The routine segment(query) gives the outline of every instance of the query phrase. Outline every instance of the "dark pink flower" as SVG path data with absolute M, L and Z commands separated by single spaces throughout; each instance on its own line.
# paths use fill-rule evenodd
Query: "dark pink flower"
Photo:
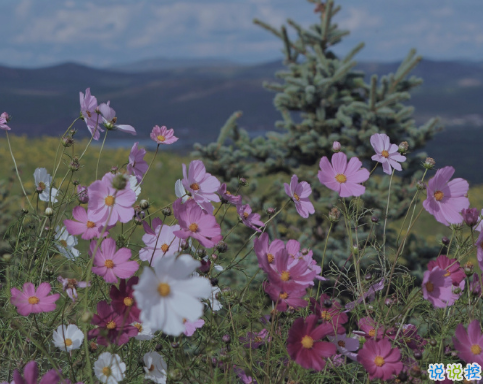
M 178 140 L 178 138 L 174 136 L 174 131 L 175 130 L 171 129 L 168 130 L 166 126 L 162 126 L 161 129 L 158 125 L 154 126 L 150 135 L 151 139 L 153 140 L 158 144 L 172 144 Z
M 445 276 L 450 276 L 453 285 L 458 286 L 461 282 L 461 281 L 465 279 L 465 274 L 463 270 L 460 266 L 460 263 L 455 259 L 450 259 L 445 255 L 439 255 L 436 260 L 431 260 L 428 264 L 428 269 L 430 271 L 436 267 L 446 271 Z
M 254 250 L 257 257 L 259 261 L 259 267 L 263 269 L 267 274 L 274 264 L 276 255 L 286 246 L 281 240 L 277 239 L 269 244 L 269 237 L 267 233 L 262 233 L 259 238 L 255 238 L 254 243 Z
M 480 296 L 482 291 L 481 286 L 481 284 L 479 276 L 477 273 L 474 273 L 473 276 L 472 281 L 470 284 L 470 292 L 475 295 Z
M 311 310 L 318 318 L 323 323 L 329 323 L 333 329 L 331 335 L 334 335 L 334 330 L 336 330 L 338 334 L 344 334 L 345 330 L 343 324 L 347 323 L 348 319 L 347 314 L 342 311 L 342 307 L 337 301 L 333 300 L 330 296 L 326 294 L 322 294 L 318 303 L 314 298 L 310 297 L 311 306 Z
M 94 238 L 98 238 L 101 234 L 102 230 L 102 227 L 100 227 L 94 222 L 88 220 L 88 216 L 86 210 L 80 206 L 76 206 L 73 210 L 72 215 L 75 220 L 64 220 L 64 224 L 69 234 L 74 235 L 78 235 L 82 234 L 81 238 L 85 240 L 90 240 Z M 107 231 L 104 231 L 104 235 L 107 236 Z
M 97 112 L 98 105 L 96 97 L 92 96 L 90 92 L 90 88 L 86 88 L 85 97 L 82 92 L 79 92 L 81 114 L 86 124 L 88 129 L 93 137 L 94 140 L 98 140 L 100 136 L 100 132 L 104 132 L 100 125 L 102 121 L 101 116 Z
M 243 223 L 244 224 L 248 227 L 256 231 L 261 232 L 261 230 L 255 226 L 263 227 L 265 224 L 261 221 L 260 220 L 260 215 L 257 213 L 252 213 L 252 211 L 251 207 L 247 204 L 243 205 L 238 205 L 237 207 L 237 211 L 240 218 Z
M 142 181 L 143 177 L 147 171 L 149 167 L 148 163 L 143 159 L 146 154 L 146 150 L 142 148 L 143 149 L 138 149 L 138 141 L 133 146 L 130 153 L 129 158 L 129 162 L 127 166 L 127 173 L 136 177 L 138 184 Z
M 448 166 L 438 170 L 433 178 L 429 180 L 427 188 L 427 198 L 423 203 L 424 208 L 435 217 L 437 221 L 445 225 L 454 224 L 460 224 L 463 220 L 460 213 L 464 208 L 468 208 L 470 204 L 467 195 L 470 186 L 466 180 L 458 178 L 450 180 L 456 170 L 452 167 Z
M 351 310 L 355 308 L 357 304 L 361 304 L 365 299 L 366 302 L 370 302 L 374 301 L 375 297 L 375 293 L 383 289 L 384 285 L 384 279 L 382 279 L 382 280 L 370 286 L 368 290 L 360 297 L 356 300 L 345 305 L 346 310 Z
M 378 341 L 374 340 L 369 340 L 365 342 L 363 348 L 358 353 L 358 362 L 361 363 L 369 374 L 369 379 L 372 380 L 377 379 L 388 380 L 402 371 L 403 367 L 401 360 L 401 355 L 398 348 L 392 348 L 391 344 L 388 339 L 382 339 Z
M 132 126 L 128 125 L 121 125 L 117 124 L 117 119 L 115 111 L 110 106 L 110 101 L 106 102 L 108 103 L 104 103 L 99 106 L 99 109 L 101 113 L 104 126 L 107 130 L 120 130 L 124 132 L 129 133 L 136 136 L 136 130 Z
M 139 269 L 139 264 L 135 261 L 130 260 L 131 256 L 131 250 L 127 248 L 121 248 L 116 251 L 116 241 L 111 238 L 107 238 L 101 244 L 94 256 L 94 265 L 92 268 L 92 272 L 103 277 L 106 282 L 111 283 L 118 283 L 118 277 L 122 279 L 130 278 Z M 92 241 L 90 247 L 90 253 L 93 254 L 97 245 L 97 241 Z
M 315 213 L 314 205 L 310 202 L 309 197 L 312 192 L 310 185 L 307 182 L 303 181 L 299 183 L 297 175 L 293 175 L 290 184 L 284 183 L 285 193 L 292 199 L 295 204 L 296 209 L 300 216 L 304 218 L 308 218 L 310 213 L 311 214 Z
M 77 293 L 76 288 L 84 288 L 91 285 L 89 284 L 91 283 L 80 281 L 75 280 L 77 279 L 63 278 L 61 277 L 63 276 L 58 276 L 57 280 L 62 284 L 64 290 L 72 301 L 75 301 L 78 297 Z
M 7 131 L 12 129 L 6 124 L 9 120 L 10 119 L 9 115 L 5 112 L 3 112 L 0 116 L 0 129 L 6 130 Z
M 378 162 L 382 164 L 383 170 L 386 174 L 392 174 L 392 167 L 396 170 L 401 171 L 402 169 L 401 165 L 398 163 L 406 161 L 406 157 L 401 155 L 398 151 L 398 145 L 390 143 L 389 137 L 385 134 L 380 134 L 376 133 L 371 136 L 370 140 L 371 144 L 375 151 L 377 155 L 373 155 L 371 159 Z
M 109 172 L 104 175 L 102 179 L 94 182 L 89 186 L 88 191 L 89 200 L 88 207 L 88 219 L 93 222 L 101 226 L 108 225 L 114 225 L 119 221 L 122 223 L 128 223 L 134 216 L 134 209 L 132 206 L 136 200 L 136 194 L 130 187 L 129 183 L 126 184 L 125 189 L 121 190 L 117 190 L 111 185 L 115 175 Z
M 290 239 L 286 245 L 286 249 L 289 254 L 290 260 L 291 260 L 290 264 L 294 264 L 303 259 L 307 264 L 307 273 L 313 271 L 316 273 L 315 278 L 322 281 L 328 280 L 320 275 L 322 270 L 321 266 L 319 266 L 317 262 L 312 258 L 313 254 L 312 250 L 306 250 L 300 251 L 300 247 L 301 247 L 300 243 L 296 240 Z
M 380 339 L 384 334 L 384 327 L 375 322 L 371 317 L 366 317 L 359 319 L 358 324 L 360 331 L 353 331 L 354 334 L 365 337 L 367 339 L 373 339 L 371 338 Z
M 321 160 L 319 165 L 321 170 L 318 173 L 319 181 L 328 188 L 339 193 L 340 197 L 361 196 L 365 191 L 365 187 L 359 184 L 366 181 L 370 175 L 367 169 L 362 168 L 362 162 L 356 157 L 351 158 L 348 164 L 347 161 L 347 157 L 344 153 L 340 152 L 334 154 L 332 157 L 332 165 L 329 161 L 328 158 L 324 156 Z
M 118 289 L 115 285 L 112 285 L 110 291 L 111 305 L 116 312 L 124 319 L 126 319 L 126 323 L 139 322 L 140 320 L 139 316 L 141 312 L 137 306 L 136 301 L 133 295 L 133 285 L 137 285 L 140 279 L 136 276 L 132 276 L 126 283 L 126 280 L 122 278 Z
M 233 195 L 227 190 L 227 186 L 226 183 L 222 183 L 217 192 L 220 196 L 223 203 L 228 203 L 232 204 L 237 205 L 241 204 L 243 198 L 239 195 Z
M 301 298 L 306 295 L 306 289 L 295 283 L 280 285 L 273 283 L 271 284 L 266 281 L 263 285 L 266 293 L 270 296 L 271 300 L 277 303 L 276 311 L 284 312 L 290 307 L 295 309 L 298 308 L 305 308 L 308 304 L 306 300 Z
M 257 380 L 256 380 L 250 376 L 247 375 L 244 370 L 235 366 L 233 366 L 233 369 L 236 374 L 243 384 L 257 384 Z
M 259 332 L 248 332 L 246 337 L 240 337 L 239 340 L 240 342 L 245 343 L 243 347 L 248 348 L 255 349 L 265 344 L 271 340 L 270 336 L 269 338 L 269 333 L 267 329 L 263 329 Z
M 464 221 L 469 227 L 473 227 L 478 223 L 479 219 L 479 211 L 475 208 L 470 208 L 466 209 L 466 208 L 461 211 L 461 213 Z
M 222 240 L 221 229 L 214 216 L 205 212 L 193 199 L 188 200 L 185 204 L 181 204 L 181 199 L 177 199 L 173 205 L 173 210 L 175 218 L 176 218 L 181 229 L 172 233 L 181 239 L 186 239 L 191 237 L 199 241 L 202 246 L 208 248 L 213 248 L 218 242 Z
M 481 366 L 483 366 L 483 335 L 482 335 L 479 321 L 475 318 L 468 326 L 467 331 L 462 324 L 459 324 L 456 329 L 453 339 L 454 346 L 459 352 L 458 356 L 466 363 L 477 363 Z
M 296 319 L 289 331 L 287 342 L 287 350 L 291 359 L 304 368 L 319 371 L 323 370 L 326 363 L 324 359 L 333 356 L 336 352 L 336 347 L 332 343 L 324 341 L 319 341 L 324 337 L 329 335 L 332 330 L 332 326 L 328 323 L 317 326 L 317 316 L 311 315 L 305 319 L 301 318 Z
M 97 344 L 106 346 L 110 343 L 113 344 L 122 345 L 128 342 L 130 337 L 135 337 L 138 333 L 138 329 L 128 323 L 124 317 L 116 312 L 106 301 L 100 301 L 97 306 L 97 314 L 94 315 L 91 323 L 98 328 L 88 331 L 88 339 L 97 338 Z
M 57 372 L 53 369 L 47 372 L 38 383 L 39 373 L 37 364 L 35 361 L 31 361 L 25 365 L 23 378 L 18 370 L 14 370 L 13 377 L 14 381 L 11 383 L 20 384 L 56 384 L 60 382 L 60 378 Z
M 483 272 L 483 231 L 481 231 L 479 235 L 475 244 L 477 252 L 477 260 L 481 271 L 482 270 Z
M 189 193 L 194 200 L 199 203 L 212 201 L 217 203 L 221 201 L 216 193 L 220 186 L 219 180 L 214 176 L 206 172 L 206 169 L 202 161 L 198 160 L 194 160 L 189 165 L 188 172 L 185 164 L 182 164 L 183 174 L 183 178 L 182 183 L 187 193 Z
M 23 286 L 23 292 L 16 288 L 11 288 L 11 294 L 10 303 L 17 307 L 17 312 L 23 316 L 27 316 L 32 313 L 50 312 L 55 310 L 56 306 L 55 302 L 60 298 L 60 294 L 49 295 L 52 286 L 46 282 L 40 284 L 36 291 L 34 284 L 27 282 Z
M 423 281 L 422 285 L 423 295 L 424 298 L 432 303 L 435 308 L 444 308 L 454 304 L 455 298 L 452 291 L 453 287 L 452 281 L 446 270 L 443 270 L 436 266 L 431 270 L 424 273 Z

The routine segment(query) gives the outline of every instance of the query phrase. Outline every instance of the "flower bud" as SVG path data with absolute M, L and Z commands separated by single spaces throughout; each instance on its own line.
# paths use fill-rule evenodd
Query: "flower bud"
M 52 208 L 51 207 L 47 207 L 45 211 L 45 215 L 48 217 L 49 217 L 53 216 L 54 212 Z
M 364 278 L 366 281 L 370 281 L 372 279 L 372 275 L 369 273 L 367 273 Z
M 453 289 L 453 293 L 458 294 L 462 292 L 461 288 L 459 287 L 457 287 Z
M 380 218 L 376 216 L 372 216 L 371 219 L 372 222 L 374 223 L 378 223 L 379 219 Z
M 443 245 L 447 245 L 445 246 L 449 245 L 450 241 L 451 240 L 447 237 L 443 237 L 441 241 L 442 241 Z
M 117 174 L 113 179 L 112 182 L 112 187 L 118 190 L 124 190 L 127 184 L 127 180 L 125 176 L 121 174 Z
M 148 201 L 143 199 L 142 201 L 141 199 L 140 206 L 141 208 L 145 210 L 146 209 L 148 209 L 150 205 Z
M 423 167 L 429 170 L 433 169 L 435 165 L 435 160 L 433 158 L 427 157 L 424 163 L 423 162 Z
M 479 213 L 477 209 L 475 208 L 470 208 L 466 209 L 462 209 L 461 213 L 463 217 L 464 221 L 470 228 L 474 226 L 478 223 L 479 217 Z
M 206 257 L 206 249 L 202 248 L 201 248 L 196 251 L 198 252 L 196 252 L 198 257 L 203 258 L 205 255 Z
M 211 257 L 212 260 L 215 261 L 219 258 L 218 257 L 216 254 L 212 254 Z
M 231 342 L 231 338 L 230 335 L 226 334 L 224 335 L 223 335 L 222 339 L 224 343 L 228 343 L 227 344 Z
M 309 251 L 310 250 L 306 248 L 302 248 L 302 249 L 301 251 L 302 255 L 306 256 L 304 255 L 308 255 Z
M 210 269 L 211 265 L 211 261 L 210 260 L 206 261 L 202 259 L 201 261 L 200 259 L 201 264 L 198 270 L 203 273 L 207 273 Z
M 183 375 L 181 371 L 178 369 L 173 369 L 174 370 L 170 370 L 168 373 L 169 378 L 173 379 L 172 380 L 176 381 L 181 379 Z
M 276 211 L 274 208 L 270 207 L 271 208 L 267 208 L 266 212 L 269 216 L 273 215 Z
M 469 262 L 465 263 L 463 268 L 465 273 L 467 276 L 471 276 L 473 273 L 474 266 L 473 263 Z
M 422 352 L 418 350 L 415 350 L 414 352 L 414 356 L 416 360 L 421 360 L 422 358 Z
M 340 142 L 336 141 L 334 141 L 332 146 L 332 150 L 337 153 L 338 152 L 341 150 L 341 146 Z
M 224 253 L 228 250 L 228 246 L 225 242 L 221 241 L 215 246 L 216 251 L 220 253 Z
M 337 207 L 335 207 L 330 210 L 328 217 L 331 222 L 336 222 L 339 220 L 340 216 L 340 212 Z
M 87 311 L 84 312 L 81 317 L 81 321 L 85 323 L 90 323 L 93 317 L 93 313 L 87 310 Z
M 86 186 L 78 185 L 77 187 L 77 191 L 78 197 L 77 195 L 78 201 L 82 204 L 87 204 L 89 200 L 87 188 Z
M 162 211 L 163 215 L 167 217 L 167 216 L 171 216 L 172 212 L 172 211 L 170 207 L 166 207 L 162 209 Z
M 416 183 L 416 188 L 421 191 L 426 189 L 426 185 L 423 181 L 419 180 Z
M 429 342 L 429 344 L 433 347 L 435 347 L 437 345 L 437 341 L 435 339 L 431 339 Z
M 158 344 L 160 343 L 156 344 L 155 349 L 155 350 L 159 352 L 159 350 L 160 352 L 163 348 L 162 344 Z
M 116 174 L 118 171 L 118 167 L 116 166 L 112 166 L 110 172 L 114 174 Z
M 70 169 L 74 172 L 79 170 L 80 166 L 78 159 L 79 158 L 74 157 L 71 162 L 69 166 Z
M 2 256 L 2 257 L 5 262 L 9 262 L 12 258 L 12 255 L 7 253 Z
M 66 137 L 62 138 L 62 144 L 64 147 L 68 147 L 72 146 L 72 145 L 74 142 L 73 138 L 69 137 Z
M 409 145 L 408 147 L 408 142 L 404 141 L 400 143 L 398 148 L 398 152 L 402 154 L 406 153 L 408 151 Z
M 247 186 L 248 184 L 247 180 L 244 178 L 240 178 L 239 181 L 239 185 L 242 186 Z
M 22 208 L 21 213 L 24 214 L 28 214 L 28 212 L 29 212 L 27 208 Z
M 80 183 L 80 181 L 78 180 L 73 180 L 72 183 L 74 186 L 78 186 Z
M 174 350 L 175 349 L 179 347 L 179 343 L 177 342 L 173 342 L 172 344 L 171 342 L 171 346 Z

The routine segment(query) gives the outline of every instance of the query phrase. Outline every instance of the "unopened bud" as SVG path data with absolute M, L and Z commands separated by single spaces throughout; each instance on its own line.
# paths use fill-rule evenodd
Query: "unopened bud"
M 150 205 L 148 201 L 143 199 L 142 201 L 141 199 L 140 206 L 143 209 L 148 209 Z
M 71 137 L 64 137 L 62 140 L 62 144 L 64 147 L 68 147 L 73 146 L 71 145 L 75 142 L 74 141 Z
M 227 343 L 227 344 L 231 342 L 231 338 L 230 335 L 226 334 L 222 337 L 223 342 Z
M 443 237 L 442 240 L 443 245 L 447 245 L 445 246 L 449 245 L 450 241 L 451 240 L 447 237 Z
M 409 145 L 408 147 L 408 142 L 404 141 L 400 143 L 398 148 L 398 152 L 402 154 L 406 153 L 408 151 Z
M 112 166 L 110 172 L 114 174 L 116 174 L 118 171 L 118 167 L 116 166 Z
M 244 178 L 240 178 L 239 181 L 239 185 L 242 186 L 247 186 L 248 184 L 247 180 Z
M 341 146 L 340 142 L 336 141 L 334 141 L 332 146 L 332 150 L 335 152 L 339 152 L 341 150 Z
M 21 212 L 23 213 L 21 214 L 28 214 L 28 212 L 29 212 L 27 208 L 22 208 Z
M 162 211 L 163 215 L 167 217 L 167 216 L 171 216 L 172 212 L 172 211 L 170 207 L 166 207 L 162 209 Z
M 88 311 L 86 311 L 82 314 L 81 319 L 81 321 L 85 323 L 90 323 L 91 319 L 92 321 L 93 316 L 92 312 Z
M 416 360 L 421 360 L 422 358 L 422 352 L 418 350 L 415 350 L 414 352 L 414 356 Z
M 216 278 L 212 278 L 211 277 L 210 282 L 212 286 L 217 286 L 218 284 L 218 279 Z
M 12 255 L 7 253 L 2 256 L 2 257 L 5 262 L 9 262 L 12 258 Z
M 215 246 L 216 251 L 220 253 L 224 253 L 228 250 L 228 246 L 225 242 L 221 241 Z
M 423 164 L 423 167 L 429 170 L 433 169 L 435 165 L 435 160 L 432 158 L 428 157 Z
M 424 190 L 426 189 L 426 185 L 423 181 L 419 180 L 418 180 L 416 184 L 416 188 L 419 190 Z
M 172 344 L 171 342 L 171 347 L 175 349 L 179 347 L 179 343 L 177 342 L 173 342 Z
M 376 216 L 372 216 L 371 219 L 372 222 L 374 223 L 378 223 L 379 219 L 380 218 Z
M 337 207 L 335 207 L 330 210 L 328 217 L 330 221 L 335 222 L 339 220 L 340 216 L 340 212 Z
M 112 182 L 112 187 L 118 190 L 124 190 L 127 184 L 127 180 L 125 176 L 121 174 L 117 174 L 113 179 Z
M 215 261 L 219 258 L 218 257 L 216 254 L 212 254 L 211 257 L 212 260 Z
M 73 158 L 69 166 L 70 169 L 74 172 L 79 170 L 80 166 L 79 162 L 77 158 Z
M 76 180 L 72 181 L 72 183 L 74 186 L 78 186 L 80 183 L 80 181 L 79 180 Z
M 471 276 L 473 273 L 474 266 L 473 263 L 469 262 L 467 262 L 466 264 L 465 262 L 464 268 L 463 266 L 464 271 L 467 276 Z
M 437 345 L 437 341 L 435 339 L 431 339 L 429 342 L 430 345 L 434 347 Z
M 458 294 L 462 292 L 461 288 L 457 287 L 454 289 L 453 288 L 453 293 Z
M 308 255 L 309 251 L 309 249 L 305 248 L 304 247 L 301 251 L 302 255 Z
M 274 214 L 277 211 L 273 208 L 271 207 L 266 209 L 266 213 L 270 216 Z
M 45 210 L 45 214 L 48 218 L 49 217 L 53 216 L 54 212 L 52 208 L 51 207 L 47 207 Z
M 88 203 L 89 200 L 87 187 L 80 185 L 78 185 L 77 187 L 77 191 L 78 197 L 77 195 L 78 200 L 81 204 L 85 204 Z
M 370 281 L 372 279 L 372 275 L 369 273 L 367 273 L 364 278 L 365 278 L 366 281 Z

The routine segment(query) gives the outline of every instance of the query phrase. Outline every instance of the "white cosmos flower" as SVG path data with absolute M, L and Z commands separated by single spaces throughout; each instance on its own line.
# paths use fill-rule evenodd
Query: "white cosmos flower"
M 135 193 L 137 198 L 141 192 L 141 186 L 137 184 L 137 180 L 136 176 L 132 175 L 128 175 L 127 177 L 131 188 Z
M 84 334 L 75 324 L 70 324 L 66 327 L 65 325 L 60 325 L 57 330 L 53 332 L 53 339 L 54 345 L 63 351 L 69 352 L 74 349 L 78 349 L 82 345 L 84 338 Z
M 134 338 L 137 340 L 150 340 L 154 338 L 154 334 L 150 328 L 149 327 L 138 322 L 135 322 L 131 324 L 131 325 L 138 329 L 138 334 Z
M 58 201 L 56 198 L 58 191 L 56 188 L 51 188 L 52 180 L 52 176 L 48 174 L 47 170 L 44 168 L 37 168 L 34 172 L 34 178 L 36 187 L 39 194 L 39 200 L 49 202 L 49 195 L 52 203 L 54 203 Z
M 218 299 L 217 301 L 217 296 L 220 292 L 221 294 L 221 289 L 217 286 L 212 286 L 211 294 L 209 298 L 208 299 L 210 302 L 210 306 L 211 304 L 212 311 L 219 311 L 221 308 L 222 310 L 222 305 Z
M 203 310 L 203 305 L 199 299 L 207 299 L 211 293 L 211 284 L 207 279 L 192 276 L 193 271 L 200 266 L 200 262 L 195 260 L 190 255 L 184 254 L 177 257 L 173 255 L 160 258 L 154 261 L 154 272 L 150 267 L 145 267 L 137 285 L 133 285 L 135 298 L 141 313 L 141 322 L 155 331 L 160 330 L 168 335 L 177 336 L 184 332 L 184 319 L 194 321 L 201 317 Z
M 182 198 L 182 203 L 185 203 L 188 199 L 192 198 L 191 197 L 187 195 L 187 192 L 184 187 L 181 180 L 178 179 L 175 184 L 175 193 L 178 198 Z M 214 210 L 214 206 L 208 201 L 203 201 L 205 202 L 197 202 L 198 205 L 209 214 L 212 214 Z
M 144 360 L 145 367 L 144 365 L 145 379 L 149 379 L 159 384 L 165 384 L 167 379 L 167 365 L 162 356 L 155 352 L 149 352 L 144 355 L 143 361 Z
M 357 361 L 357 353 L 354 352 L 359 348 L 359 339 L 349 337 L 345 334 L 338 334 L 335 336 L 328 336 L 328 338 L 337 348 L 338 352 L 346 356 L 355 361 Z
M 105 352 L 100 355 L 98 359 L 94 365 L 94 371 L 96 376 L 102 383 L 109 384 L 116 384 L 125 378 L 126 365 L 122 362 L 118 354 L 113 355 L 109 352 Z
M 55 238 L 57 242 L 56 246 L 60 253 L 62 253 L 66 258 L 71 259 L 77 258 L 81 254 L 78 250 L 74 248 L 78 243 L 78 239 L 74 236 L 69 234 L 65 226 L 61 228 L 57 225 Z

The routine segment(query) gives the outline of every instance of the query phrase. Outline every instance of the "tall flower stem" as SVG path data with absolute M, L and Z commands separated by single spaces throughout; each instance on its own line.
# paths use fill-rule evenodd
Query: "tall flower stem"
M 108 131 L 107 129 L 105 133 L 105 134 L 101 147 L 99 154 L 99 155 L 96 168 L 96 181 L 98 178 L 98 170 L 101 157 L 101 156 L 104 146 L 107 137 Z
M 158 144 L 154 155 L 148 167 L 148 168 L 143 176 L 143 177 L 140 183 L 138 184 L 141 185 L 144 180 L 144 179 L 148 173 L 150 168 L 154 161 L 158 152 L 159 148 L 159 144 Z

